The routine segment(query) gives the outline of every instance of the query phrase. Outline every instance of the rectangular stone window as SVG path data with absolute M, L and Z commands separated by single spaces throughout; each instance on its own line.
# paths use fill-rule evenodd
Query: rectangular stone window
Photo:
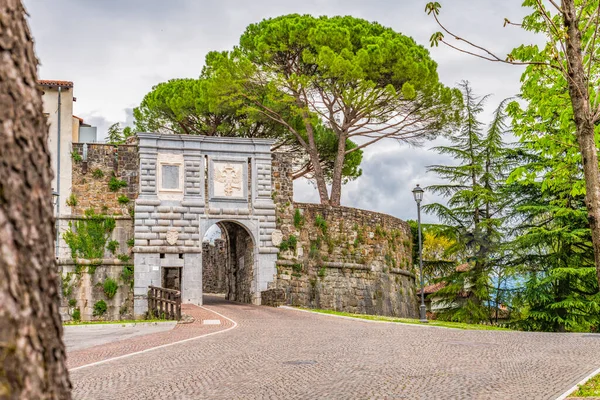
M 162 167 L 161 174 L 161 189 L 166 190 L 180 190 L 180 170 L 179 165 L 172 165 L 164 164 L 160 166 Z

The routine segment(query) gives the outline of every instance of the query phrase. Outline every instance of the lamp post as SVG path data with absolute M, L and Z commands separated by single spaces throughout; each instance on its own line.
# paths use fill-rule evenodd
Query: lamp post
M 58 258 L 59 244 L 59 232 L 58 209 L 58 205 L 59 193 L 53 189 L 52 190 L 52 203 L 55 209 L 55 257 Z
M 423 273 L 422 250 L 421 220 L 421 203 L 423 196 L 424 191 L 418 183 L 417 185 L 412 191 L 415 200 L 417 204 L 418 214 L 418 232 L 419 254 L 419 263 L 421 294 L 420 317 L 420 322 L 427 323 L 426 310 L 424 299 L 424 278 Z

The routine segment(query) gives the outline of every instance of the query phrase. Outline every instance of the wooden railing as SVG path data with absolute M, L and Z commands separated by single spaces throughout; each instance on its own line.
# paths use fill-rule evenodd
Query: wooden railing
M 153 286 L 149 286 L 148 297 L 148 311 L 151 316 L 158 318 L 163 318 L 171 320 L 181 320 L 181 293 L 180 291 Z

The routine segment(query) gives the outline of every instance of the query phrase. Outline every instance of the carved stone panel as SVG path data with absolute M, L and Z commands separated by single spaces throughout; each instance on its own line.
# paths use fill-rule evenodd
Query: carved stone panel
M 244 198 L 244 190 L 243 186 L 244 182 L 243 175 L 243 165 L 239 163 L 217 162 L 213 162 L 214 192 L 214 197 L 237 198 Z
M 209 200 L 218 202 L 221 204 L 248 202 L 248 163 L 247 159 L 231 157 L 209 157 L 209 168 L 208 173 L 209 185 Z

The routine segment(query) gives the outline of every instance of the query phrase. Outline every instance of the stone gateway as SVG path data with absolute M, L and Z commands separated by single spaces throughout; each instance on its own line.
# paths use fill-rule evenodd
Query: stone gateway
M 275 277 L 278 248 L 273 245 L 271 236 L 276 227 L 275 208 L 272 197 L 270 140 L 169 135 L 139 133 L 140 174 L 140 193 L 135 203 L 134 292 L 135 315 L 142 315 L 147 309 L 147 291 L 149 285 L 165 285 L 164 276 L 178 276 L 181 282 L 168 282 L 181 288 L 183 302 L 202 305 L 202 239 L 210 226 L 216 224 L 227 233 L 231 260 L 227 273 L 227 296 L 232 300 L 260 304 L 260 294 Z M 178 268 L 179 276 L 173 273 L 165 275 L 164 270 Z

